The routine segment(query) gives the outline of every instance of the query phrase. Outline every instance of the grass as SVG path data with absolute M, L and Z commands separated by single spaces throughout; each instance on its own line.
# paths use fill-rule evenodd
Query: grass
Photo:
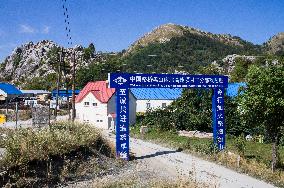
M 212 146 L 212 139 L 200 138 L 190 138 L 182 136 L 178 136 L 177 132 L 167 131 L 158 131 L 152 128 L 149 128 L 149 132 L 142 136 L 141 136 L 139 131 L 139 127 L 131 127 L 131 136 L 148 140 L 168 146 L 174 148 L 179 148 L 186 151 L 194 154 L 205 159 L 217 162 L 223 165 L 238 171 L 245 173 L 272 183 L 278 186 L 284 187 L 284 174 L 283 169 L 279 169 L 274 173 L 270 170 L 271 152 L 271 144 L 263 144 L 250 141 L 245 141 L 244 156 L 240 155 L 242 156 L 240 162 L 239 167 L 237 164 L 238 150 L 235 145 L 236 138 L 232 137 L 226 137 L 226 150 L 215 154 L 214 149 Z M 284 162 L 284 148 L 280 146 L 279 150 L 281 161 L 282 167 Z M 229 151 L 234 154 L 228 154 Z
M 6 154 L 3 160 L 8 167 L 20 165 L 25 164 L 30 161 L 37 160 L 47 160 L 51 156 L 58 155 L 62 155 L 69 152 L 77 149 L 80 147 L 92 147 L 96 148 L 102 145 L 110 150 L 111 150 L 108 142 L 102 138 L 100 132 L 96 129 L 87 125 L 75 123 L 75 124 L 68 122 L 61 122 L 51 125 L 52 129 L 47 128 L 39 130 L 31 129 L 19 129 L 14 131 L 13 134 L 9 134 L 9 135 L 5 141 L 4 147 L 6 148 Z M 114 155 L 111 151 L 108 155 Z
M 14 185 L 20 183 L 27 186 L 27 180 L 30 179 L 35 182 L 42 181 L 40 185 L 44 185 L 48 182 L 56 183 L 61 181 L 61 179 L 69 179 L 73 177 L 77 177 L 81 174 L 95 174 L 96 172 L 101 173 L 108 168 L 112 169 L 116 159 L 112 159 L 115 155 L 114 150 L 114 146 L 103 138 L 99 130 L 85 124 L 66 122 L 59 122 L 52 125 L 50 129 L 46 128 L 37 130 L 33 129 L 24 129 L 10 130 L 5 140 L 0 141 L 6 150 L 4 157 L 0 162 L 0 171 L 8 172 L 3 175 L 0 174 L 0 185 L 4 185 L 8 182 L 14 182 Z M 112 161 L 111 166 L 106 167 L 107 161 Z M 9 130 L 0 129 L 0 133 L 8 131 Z M 90 156 L 93 156 L 93 160 L 90 161 Z M 75 175 L 69 175 L 75 173 Z
M 113 182 L 109 181 L 110 182 L 106 182 L 100 183 L 102 182 L 97 182 L 91 187 L 96 188 L 131 188 L 129 187 L 133 188 L 137 187 L 142 188 L 205 188 L 210 187 L 210 186 L 200 183 L 195 182 L 190 180 L 178 180 L 174 181 L 162 180 L 155 180 L 148 182 L 145 186 L 141 185 L 141 182 L 139 182 L 134 179 L 130 179 L 126 180 L 118 180 Z
M 175 179 L 155 176 L 144 178 L 134 172 L 135 173 L 130 175 L 128 174 L 123 176 L 123 178 L 117 178 L 111 179 L 113 178 L 98 179 L 94 180 L 91 186 L 87 187 L 100 188 L 139 188 L 190 188 L 203 188 L 214 187 L 218 187 L 218 185 L 210 185 L 206 183 L 197 182 L 195 179 L 189 177 L 187 178 L 181 178 L 179 177 Z
M 6 128 L 0 128 L 0 148 L 6 147 L 5 146 L 5 142 L 7 138 L 13 131 L 13 130 Z

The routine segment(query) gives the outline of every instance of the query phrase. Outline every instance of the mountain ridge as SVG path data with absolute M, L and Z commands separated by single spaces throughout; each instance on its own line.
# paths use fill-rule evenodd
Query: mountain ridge
M 209 65 L 213 62 L 217 62 L 221 66 L 230 66 L 229 69 L 234 67 L 234 62 L 237 57 L 247 57 L 249 60 L 255 56 L 266 54 L 283 53 L 284 45 L 284 33 L 280 33 L 272 37 L 263 45 L 256 45 L 239 37 L 228 34 L 215 34 L 190 27 L 169 23 L 155 28 L 138 39 L 125 51 L 113 54 L 108 54 L 117 59 L 112 61 L 123 71 L 132 72 L 162 72 L 173 73 L 177 71 L 181 71 L 194 74 L 199 72 L 201 68 Z M 0 65 L 0 81 L 4 81 L 13 83 L 23 88 L 27 88 L 34 83 L 38 82 L 37 87 L 44 88 L 54 88 L 54 85 L 45 82 L 55 83 L 58 70 L 59 53 L 62 47 L 51 40 L 43 40 L 36 43 L 29 42 L 14 49 L 12 53 Z M 76 47 L 63 49 L 67 52 L 65 59 L 66 64 L 70 67 L 72 62 L 70 54 L 74 53 L 78 58 L 78 69 L 88 70 L 91 64 L 97 65 L 102 64 L 106 61 L 105 57 L 95 52 L 94 46 L 86 48 L 79 46 L 74 46 Z M 94 73 L 90 72 L 89 77 L 94 79 Z M 230 60 L 228 65 L 222 65 L 227 61 L 226 58 Z M 110 70 L 109 67 L 103 67 L 104 71 Z M 85 76 L 86 74 L 81 71 L 81 75 Z M 106 65 L 113 67 L 111 63 Z M 67 77 L 70 77 L 70 73 L 67 73 Z M 156 55 L 151 57 L 148 55 Z
M 232 36 L 229 34 L 214 34 L 210 32 L 202 31 L 202 30 L 187 26 L 180 25 L 171 23 L 167 23 L 154 28 L 153 30 L 145 34 L 133 43 L 130 46 L 126 52 L 126 54 L 128 54 L 137 49 L 142 48 L 152 43 L 162 43 L 170 41 L 172 37 L 178 37 L 183 36 L 185 32 L 189 32 L 189 33 L 208 37 L 214 40 L 217 40 L 224 43 L 229 45 L 242 46 L 245 44 L 243 43 L 248 43 L 252 44 L 252 43 L 242 39 L 241 38 L 236 36 Z

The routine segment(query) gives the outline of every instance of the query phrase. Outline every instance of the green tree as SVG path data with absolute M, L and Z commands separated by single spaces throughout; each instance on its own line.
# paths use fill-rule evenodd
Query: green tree
M 95 55 L 96 50 L 95 52 L 95 47 L 93 43 L 91 43 L 88 47 L 83 49 L 83 58 L 85 61 L 89 61 L 92 57 L 93 59 Z
M 278 163 L 278 149 L 279 141 L 282 135 L 282 130 L 284 126 L 284 115 L 283 117 L 284 109 L 284 69 L 283 64 L 275 66 L 270 65 L 266 67 L 261 67 L 253 66 L 249 69 L 247 77 L 247 87 L 244 93 L 241 103 L 241 108 L 242 114 L 245 120 L 249 125 L 254 126 L 263 127 L 268 137 L 272 142 L 272 161 L 271 165 L 273 171 Z
M 235 66 L 231 74 L 231 81 L 234 82 L 244 82 L 246 75 L 247 75 L 249 66 L 253 63 L 249 60 L 241 58 L 237 58 L 235 64 Z
M 76 84 L 78 87 L 79 88 L 83 88 L 88 82 L 93 81 L 106 80 L 108 77 L 108 73 L 115 72 L 119 69 L 121 69 L 121 63 L 119 57 L 107 55 L 101 59 L 93 60 L 95 61 L 91 62 L 87 67 L 84 67 L 80 69 L 77 71 L 76 80 Z

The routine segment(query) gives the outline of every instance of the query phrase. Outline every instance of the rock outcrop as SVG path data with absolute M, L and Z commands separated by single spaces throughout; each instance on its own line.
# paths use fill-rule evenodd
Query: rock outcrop
M 30 42 L 23 45 L 14 49 L 12 53 L 0 65 L 0 81 L 8 81 L 15 84 L 20 86 L 25 84 L 24 83 L 34 78 L 41 77 L 43 78 L 49 75 L 56 73 L 58 69 L 60 51 L 64 50 L 65 54 L 64 62 L 66 67 L 71 67 L 73 64 L 73 59 L 74 53 L 76 59 L 82 56 L 84 48 L 81 46 L 76 46 L 73 48 L 66 48 L 64 49 L 60 46 L 52 41 L 48 40 L 43 40 L 37 43 Z M 89 61 L 82 61 L 82 59 L 78 59 L 76 68 L 87 66 Z

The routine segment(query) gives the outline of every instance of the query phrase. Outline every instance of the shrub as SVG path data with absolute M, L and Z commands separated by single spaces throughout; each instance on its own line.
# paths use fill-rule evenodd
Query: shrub
M 75 150 L 81 147 L 93 147 L 101 150 L 101 152 L 104 152 L 110 156 L 113 156 L 113 151 L 110 146 L 102 137 L 98 130 L 85 124 L 72 123 L 68 122 L 61 122 L 51 125 L 52 129 L 45 128 L 41 130 L 27 129 L 21 129 L 17 130 L 6 139 L 5 143 L 5 147 L 7 151 L 4 157 L 4 161 L 7 167 L 20 165 L 24 165 L 30 161 L 37 160 L 48 160 L 50 156 L 61 156 L 65 154 Z
M 241 156 L 244 157 L 246 145 L 246 142 L 243 134 L 241 135 L 234 140 L 233 144 L 236 149 Z

